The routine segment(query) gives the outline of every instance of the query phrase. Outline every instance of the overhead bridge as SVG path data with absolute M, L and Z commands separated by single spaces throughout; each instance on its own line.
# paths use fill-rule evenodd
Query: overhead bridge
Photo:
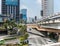
M 45 34 L 49 35 L 49 34 L 53 33 L 51 34 L 56 34 L 58 36 L 59 36 L 58 40 L 60 43 L 60 14 L 56 14 L 58 15 L 54 15 L 46 17 L 45 17 L 38 21 L 34 24 L 27 24 L 27 27 L 36 28 L 38 31 L 45 32 Z M 55 36 L 55 35 L 54 35 L 54 36 Z
M 42 31 L 46 32 L 44 31 L 53 32 L 60 33 L 60 29 L 56 29 L 47 27 L 45 27 L 35 24 L 27 24 L 27 27 L 35 28 L 39 31 Z

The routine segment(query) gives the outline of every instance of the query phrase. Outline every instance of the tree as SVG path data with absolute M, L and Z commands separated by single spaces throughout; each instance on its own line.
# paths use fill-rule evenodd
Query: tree
M 9 21 L 8 19 L 3 25 L 4 25 L 5 29 L 9 32 L 14 33 L 12 32 L 16 32 L 16 29 L 15 31 L 13 30 L 16 26 L 17 28 L 17 25 L 14 20 Z

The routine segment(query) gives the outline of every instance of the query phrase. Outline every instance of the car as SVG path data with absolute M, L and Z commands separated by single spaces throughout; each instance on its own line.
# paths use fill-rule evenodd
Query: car
M 27 40 L 23 41 L 28 44 L 29 42 L 28 38 Z
M 47 42 L 51 42 L 53 41 L 49 41 Z
M 55 43 L 53 41 L 47 38 L 45 38 L 45 40 L 47 44 L 50 44 Z
M 52 44 L 54 42 L 50 40 L 47 41 L 48 44 Z
M 32 28 L 28 29 L 31 30 L 31 29 Z

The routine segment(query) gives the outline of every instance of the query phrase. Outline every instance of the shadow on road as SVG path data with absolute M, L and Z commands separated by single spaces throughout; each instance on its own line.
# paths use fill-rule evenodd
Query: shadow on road
M 28 32 L 28 33 L 32 34 L 43 37 L 45 38 L 45 36 L 42 36 L 42 35 L 30 32 Z

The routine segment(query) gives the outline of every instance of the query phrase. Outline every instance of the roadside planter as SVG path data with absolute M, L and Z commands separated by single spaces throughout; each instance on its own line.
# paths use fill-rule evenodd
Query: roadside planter
M 4 39 L 0 39 L 0 45 L 4 44 L 5 42 L 5 40 Z

